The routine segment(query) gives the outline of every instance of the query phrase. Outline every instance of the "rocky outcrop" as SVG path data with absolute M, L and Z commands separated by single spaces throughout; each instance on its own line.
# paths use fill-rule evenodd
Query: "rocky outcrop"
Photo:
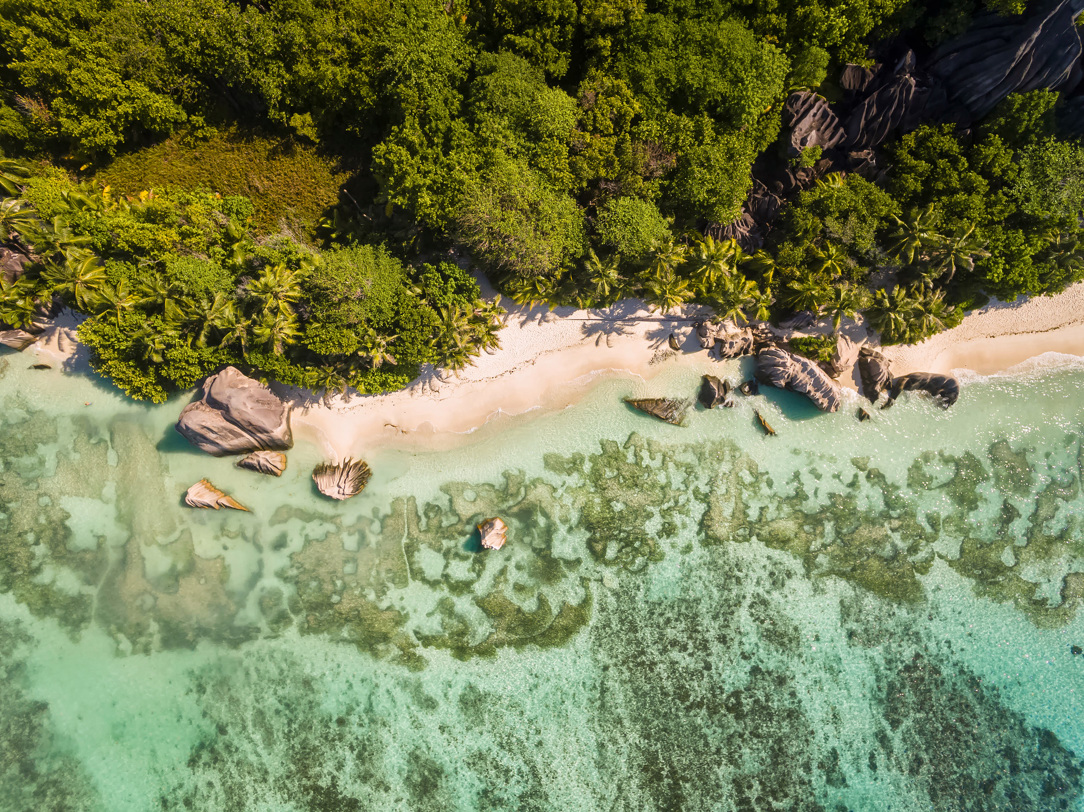
M 879 352 L 863 345 L 859 352 L 858 366 L 864 396 L 874 404 L 879 398 L 881 393 L 889 389 L 892 379 L 889 362 Z
M 223 456 L 261 450 L 284 450 L 292 447 L 293 441 L 288 406 L 262 384 L 244 375 L 234 367 L 228 367 L 204 381 L 199 398 L 184 408 L 176 426 L 177 430 L 198 448 L 215 456 Z
M 681 351 L 681 345 L 675 333 L 671 332 L 668 338 L 668 345 L 671 350 L 677 351 Z
M 839 379 L 843 374 L 852 370 L 858 359 L 861 345 L 840 334 L 837 339 L 835 348 L 831 359 L 828 364 L 828 372 L 834 378 Z
M 653 398 L 641 399 L 626 399 L 624 401 L 634 408 L 647 414 L 674 425 L 682 425 L 688 410 L 691 405 L 690 401 L 683 399 Z
M 884 408 L 890 406 L 903 391 L 911 391 L 916 390 L 926 392 L 942 403 L 946 407 L 953 405 L 959 397 L 959 386 L 957 380 L 950 376 L 931 373 L 916 372 L 898 377 L 893 380 L 888 399 Z
M 312 475 L 313 480 L 318 490 L 324 495 L 337 500 L 344 500 L 361 492 L 371 477 L 371 470 L 365 461 L 348 459 L 340 463 L 322 463 L 315 468 Z
M 485 520 L 476 526 L 480 535 L 480 541 L 483 548 L 487 549 L 498 550 L 502 548 L 506 542 L 508 529 L 503 520 L 498 517 L 494 517 Z
M 729 383 L 715 376 L 705 374 L 702 378 L 702 383 L 699 394 L 699 402 L 707 409 L 712 409 L 721 404 L 726 402 L 730 389 Z
M 4 247 L 0 247 L 0 276 L 7 282 L 13 282 L 20 277 L 24 273 L 26 268 L 31 264 L 31 260 L 25 255 L 19 252 Z
M 860 422 L 864 422 L 870 420 L 871 416 L 869 412 L 865 409 L 860 407 L 857 412 L 857 417 Z
M 841 397 L 837 386 L 825 372 L 812 360 L 793 354 L 779 347 L 771 346 L 758 352 L 756 377 L 760 382 L 780 388 L 785 388 L 806 396 L 822 411 L 833 412 L 839 409 Z
M 913 129 L 926 120 L 938 118 L 946 107 L 945 91 L 939 84 L 928 84 L 907 73 L 902 73 L 894 76 L 885 84 L 857 105 L 848 118 L 846 124 L 847 144 L 853 151 L 881 145 L 898 131 L 905 132 Z
M 248 509 L 213 485 L 206 479 L 202 479 L 190 487 L 185 494 L 185 503 L 191 507 L 203 509 L 215 509 L 226 508 L 248 512 Z
M 875 75 L 872 69 L 853 64 L 847 64 L 841 72 L 839 83 L 840 88 L 846 92 L 853 94 L 861 94 L 872 84 Z
M 847 137 L 844 128 L 824 97 L 808 91 L 796 91 L 787 98 L 782 113 L 783 124 L 791 129 L 788 151 L 792 158 L 799 156 L 804 149 L 816 146 L 827 149 L 837 146 Z
M 287 461 L 286 455 L 280 451 L 260 450 L 249 454 L 236 463 L 238 467 L 277 477 L 282 475 L 286 467 Z
M 28 347 L 36 342 L 40 337 L 40 333 L 31 332 L 21 329 L 5 329 L 0 331 L 0 346 L 5 346 L 20 351 L 24 350 Z
M 730 320 L 720 322 L 706 321 L 696 325 L 697 337 L 701 347 L 705 349 L 717 348 L 720 360 L 736 358 L 755 353 L 760 346 L 772 340 L 771 335 L 763 325 L 756 327 L 739 327 Z
M 1048 0 L 1036 5 L 1022 17 L 1002 17 L 989 13 L 979 15 L 965 33 L 939 46 L 932 55 L 926 69 L 943 84 L 949 101 L 956 110 L 954 118 L 967 123 L 981 119 L 1010 94 L 1043 88 L 1055 90 L 1069 90 L 1080 81 L 1081 42 L 1074 21 L 1084 7 L 1084 0 Z

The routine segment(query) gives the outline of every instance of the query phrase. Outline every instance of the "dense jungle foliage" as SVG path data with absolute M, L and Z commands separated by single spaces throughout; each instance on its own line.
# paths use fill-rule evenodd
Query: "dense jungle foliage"
M 977 10 L 1021 13 L 1025 0 L 772 0 L 533 0 L 152 0 L 0 0 L 0 148 L 7 157 L 2 241 L 36 260 L 30 273 L 2 289 L 0 321 L 18 324 L 54 295 L 92 317 L 80 331 L 102 371 L 135 396 L 159 399 L 222 363 L 240 363 L 272 379 L 328 390 L 352 384 L 369 392 L 403 385 L 427 362 L 458 367 L 493 339 L 499 308 L 481 301 L 473 279 L 446 260 L 465 256 L 515 301 L 603 306 L 634 294 L 665 310 L 695 299 L 734 319 L 777 318 L 806 309 L 835 323 L 864 311 L 886 342 L 915 340 L 951 324 L 983 297 L 1053 292 L 1084 276 L 1079 219 L 1084 203 L 1084 148 L 1054 131 L 1055 93 L 1040 90 L 1008 97 L 978 128 L 923 127 L 887 145 L 888 170 L 881 178 L 829 174 L 788 202 L 762 250 L 748 256 L 734 241 L 708 236 L 740 215 L 756 165 L 787 160 L 780 139 L 782 102 L 794 88 L 834 94 L 841 67 L 867 61 L 875 44 L 902 35 L 928 47 L 963 30 Z M 816 164 L 819 147 L 791 161 L 796 167 Z

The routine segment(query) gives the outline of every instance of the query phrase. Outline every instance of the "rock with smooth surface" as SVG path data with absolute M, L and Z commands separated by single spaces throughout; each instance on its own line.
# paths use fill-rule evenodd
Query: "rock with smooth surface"
M 770 424 L 766 420 L 758 410 L 754 410 L 755 417 L 761 427 L 767 436 L 776 436 L 776 432 Z
M 215 509 L 226 508 L 248 512 L 248 509 L 216 487 L 206 479 L 202 479 L 187 490 L 185 497 L 185 503 L 191 507 L 203 509 Z
M 31 260 L 25 255 L 21 253 L 5 247 L 0 247 L 0 276 L 6 281 L 10 283 L 22 276 L 26 269 L 31 264 Z
M 246 376 L 234 367 L 228 367 L 204 381 L 199 397 L 183 409 L 176 426 L 177 430 L 198 448 L 215 456 L 222 456 L 252 452 L 258 450 L 283 450 L 291 448 L 293 444 L 289 407 L 261 383 Z
M 838 410 L 841 400 L 839 389 L 829 376 L 812 360 L 794 354 L 780 347 L 770 346 L 760 351 L 757 356 L 757 366 L 756 377 L 760 382 L 780 388 L 785 388 L 806 396 L 822 411 L 831 412 Z
M 959 386 L 957 381 L 954 377 L 932 373 L 914 372 L 895 378 L 892 383 L 888 400 L 885 405 L 885 409 L 894 402 L 903 391 L 923 391 L 929 394 L 942 403 L 946 407 L 953 405 L 959 397 Z
M 712 409 L 721 404 L 725 404 L 730 390 L 730 383 L 712 375 L 704 375 L 702 378 L 702 383 L 699 394 L 699 402 L 707 409 Z
M 788 153 L 793 157 L 798 157 L 806 148 L 815 147 L 829 149 L 838 145 L 847 137 L 844 128 L 824 97 L 810 91 L 795 91 L 786 100 L 782 114 L 783 124 L 790 128 Z
M 366 462 L 359 460 L 348 459 L 340 463 L 322 463 L 315 468 L 312 475 L 313 480 L 317 488 L 322 494 L 337 500 L 344 500 L 361 492 L 371 477 L 371 471 Z
M 845 373 L 851 371 L 858 359 L 861 345 L 840 334 L 837 338 L 836 346 L 829 364 L 829 373 L 833 378 L 838 379 Z
M 503 520 L 498 517 L 494 517 L 485 520 L 476 526 L 480 535 L 481 546 L 487 549 L 498 550 L 502 548 L 506 542 L 508 529 Z
M 863 346 L 859 352 L 858 365 L 863 393 L 871 403 L 876 403 L 881 393 L 888 390 L 891 385 L 892 377 L 888 360 L 878 352 L 868 347 Z
M 688 410 L 691 405 L 690 401 L 683 399 L 655 398 L 645 399 L 624 399 L 627 404 L 640 411 L 674 425 L 682 425 Z
M 22 329 L 9 329 L 7 330 L 0 330 L 0 346 L 5 346 L 20 351 L 24 350 L 36 342 L 40 338 L 40 334 L 32 333 Z
M 236 463 L 238 467 L 277 477 L 282 475 L 286 467 L 287 462 L 286 455 L 280 451 L 260 450 L 249 454 Z

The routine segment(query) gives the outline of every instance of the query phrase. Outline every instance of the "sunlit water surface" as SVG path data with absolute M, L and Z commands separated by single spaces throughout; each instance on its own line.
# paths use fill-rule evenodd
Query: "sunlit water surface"
M 4 353 L 0 370 L 0 810 L 901 810 L 1084 810 L 1084 672 L 1082 602 L 1084 595 L 1084 366 L 1056 357 L 1010 376 L 965 380 L 958 405 L 947 411 L 914 394 L 859 424 L 855 398 L 837 415 L 820 415 L 787 393 L 740 399 L 736 409 L 693 413 L 684 429 L 654 422 L 623 405 L 625 395 L 694 395 L 697 369 L 668 367 L 651 381 L 605 380 L 581 404 L 558 413 L 501 420 L 473 434 L 457 450 L 425 453 L 358 448 L 376 473 L 365 493 L 341 505 L 320 498 L 308 478 L 319 449 L 300 444 L 281 480 L 261 476 L 193 451 L 171 428 L 181 405 L 137 406 L 88 377 L 29 369 L 33 356 Z M 186 487 L 206 476 L 253 512 L 195 512 L 181 504 Z M 508 521 L 511 541 L 501 552 L 480 552 L 473 525 L 494 514 Z M 753 419 L 756 406 L 779 434 L 765 438 Z M 717 367 L 737 383 L 749 368 Z

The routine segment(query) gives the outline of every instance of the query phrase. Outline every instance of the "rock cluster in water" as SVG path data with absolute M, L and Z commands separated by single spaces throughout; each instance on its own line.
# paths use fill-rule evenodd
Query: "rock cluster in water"
M 721 404 L 728 405 L 727 399 L 730 389 L 729 383 L 715 376 L 704 374 L 699 395 L 699 402 L 707 409 L 712 409 Z
M 498 550 L 502 548 L 506 542 L 508 527 L 499 517 L 493 517 L 485 520 L 477 525 L 480 536 L 480 540 L 482 547 L 487 549 Z
M 636 409 L 673 425 L 682 425 L 688 410 L 691 404 L 689 400 L 683 399 L 662 398 L 628 399 L 624 401 Z
M 925 391 L 947 407 L 955 403 L 959 395 L 959 386 L 957 380 L 953 377 L 934 373 L 916 372 L 898 377 L 893 380 L 885 408 L 891 405 L 903 391 L 914 390 Z
M 322 463 L 315 468 L 312 475 L 313 480 L 318 490 L 324 495 L 337 500 L 344 500 L 361 492 L 371 477 L 371 471 L 366 462 L 359 460 L 347 459 L 340 463 Z
M 285 470 L 287 462 L 286 455 L 280 451 L 260 450 L 249 454 L 237 462 L 238 467 L 264 474 L 279 477 Z
M 247 512 L 248 509 L 216 487 L 206 479 L 202 479 L 190 487 L 185 494 L 185 503 L 191 507 L 205 509 L 213 509 L 228 508 Z
M 176 426 L 177 430 L 198 448 L 215 456 L 224 456 L 262 450 L 285 450 L 293 446 L 289 407 L 264 385 L 246 376 L 231 366 L 205 380 L 199 397 L 184 409 Z

